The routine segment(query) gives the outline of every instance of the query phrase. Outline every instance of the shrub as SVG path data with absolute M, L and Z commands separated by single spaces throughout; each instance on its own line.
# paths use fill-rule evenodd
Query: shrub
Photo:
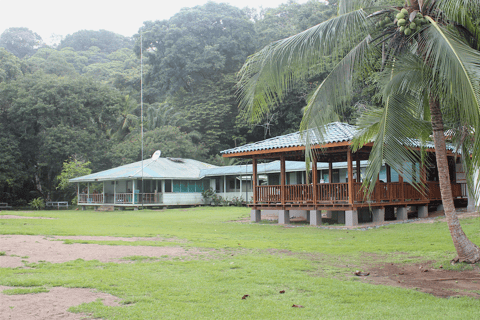
M 32 200 L 31 201 L 29 204 L 30 206 L 36 210 L 39 210 L 45 208 L 45 204 L 43 199 L 39 197 Z

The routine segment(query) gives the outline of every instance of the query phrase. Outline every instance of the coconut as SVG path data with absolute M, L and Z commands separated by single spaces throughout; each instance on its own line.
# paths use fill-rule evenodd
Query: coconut
M 398 20 L 406 18 L 404 17 L 406 16 L 402 13 L 398 13 L 396 16 L 397 21 Z
M 399 31 L 402 32 L 404 32 L 405 28 L 405 26 L 401 26 L 403 27 L 400 27 Z
M 409 14 L 407 9 L 403 8 L 401 11 L 401 13 L 402 13 L 407 16 Z
M 399 26 L 404 26 L 406 24 L 406 20 L 404 19 L 400 19 L 400 21 L 399 19 L 397 23 L 398 25 Z
M 407 36 L 411 35 L 412 31 L 410 28 L 406 28 L 404 31 L 404 34 Z
M 418 12 L 417 11 L 416 17 L 418 18 L 422 18 L 423 17 L 422 13 Z
M 411 22 L 409 26 L 409 28 L 413 30 L 416 29 L 417 25 L 416 26 L 415 22 Z
M 391 22 L 391 21 L 389 17 L 385 17 L 384 21 L 386 25 L 387 24 Z

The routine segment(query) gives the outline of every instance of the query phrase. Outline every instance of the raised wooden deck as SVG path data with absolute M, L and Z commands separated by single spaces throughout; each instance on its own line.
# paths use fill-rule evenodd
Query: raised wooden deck
M 377 183 L 372 194 L 367 198 L 363 191 L 361 183 L 353 182 L 353 201 L 349 199 L 349 183 L 320 183 L 316 185 L 316 196 L 314 192 L 313 184 L 286 185 L 282 187 L 281 185 L 268 185 L 256 186 L 255 191 L 255 200 L 251 207 L 255 209 L 282 210 L 294 209 L 305 210 L 350 210 L 361 207 L 366 207 L 370 206 L 374 207 L 414 205 L 419 205 L 441 200 L 440 190 L 438 182 L 427 182 L 427 190 L 423 193 L 410 184 L 397 182 L 385 183 Z M 456 183 L 452 185 L 452 191 L 454 199 L 460 199 L 467 198 L 466 188 L 465 184 L 460 184 Z

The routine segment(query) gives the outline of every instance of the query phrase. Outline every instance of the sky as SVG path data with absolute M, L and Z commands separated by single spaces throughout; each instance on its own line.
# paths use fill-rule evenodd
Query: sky
M 1 5 L 0 34 L 10 27 L 25 27 L 39 34 L 45 42 L 51 44 L 59 41 L 58 36 L 65 36 L 81 30 L 98 30 L 103 29 L 127 36 L 131 36 L 137 33 L 144 21 L 168 19 L 185 7 L 192 7 L 205 4 L 208 0 L 142 0 L 138 1 L 88 0 L 75 1 L 61 0 L 7 0 Z M 239 8 L 250 7 L 256 8 L 261 7 L 266 8 L 271 7 L 273 8 L 289 0 L 215 0 L 215 2 L 226 2 Z M 298 3 L 304 3 L 308 0 L 297 0 Z M 56 34 L 57 38 L 51 37 Z

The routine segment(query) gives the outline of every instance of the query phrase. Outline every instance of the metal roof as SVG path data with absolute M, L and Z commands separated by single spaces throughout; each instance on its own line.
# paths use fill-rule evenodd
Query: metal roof
M 234 148 L 221 151 L 221 153 L 226 154 L 240 153 L 261 150 L 267 150 L 291 147 L 304 146 L 306 137 L 299 132 L 297 132 L 268 139 Z M 325 131 L 323 135 L 324 140 L 323 144 L 348 141 L 352 140 L 357 130 L 355 126 L 346 123 L 338 122 L 334 122 L 325 126 Z M 313 130 L 310 131 L 311 144 L 319 144 L 318 140 Z
M 269 150 L 293 147 L 305 146 L 306 134 L 302 135 L 301 132 L 296 132 L 290 134 L 279 136 L 233 148 L 221 151 L 222 154 L 229 154 L 242 153 L 263 150 Z M 349 141 L 353 140 L 354 137 L 357 132 L 357 127 L 346 123 L 338 122 L 333 122 L 325 126 L 325 131 L 323 134 L 323 140 L 322 145 L 325 144 Z M 311 140 L 311 145 L 318 145 L 319 141 L 314 130 L 311 130 L 308 136 Z M 410 139 L 410 147 L 421 147 L 422 145 L 419 140 Z M 434 145 L 432 141 L 428 141 L 423 144 L 423 147 L 434 149 Z M 447 150 L 454 151 L 456 150 L 455 146 L 450 143 L 446 143 Z
M 179 179 L 192 180 L 201 179 L 200 173 L 202 169 L 212 168 L 216 168 L 216 166 L 195 160 L 189 159 L 161 158 L 155 159 L 147 159 L 143 161 L 143 178 L 152 179 Z M 115 180 L 138 179 L 142 179 L 142 160 L 134 163 L 129 164 L 103 171 L 80 177 L 70 179 L 70 182 L 83 182 L 104 181 Z

